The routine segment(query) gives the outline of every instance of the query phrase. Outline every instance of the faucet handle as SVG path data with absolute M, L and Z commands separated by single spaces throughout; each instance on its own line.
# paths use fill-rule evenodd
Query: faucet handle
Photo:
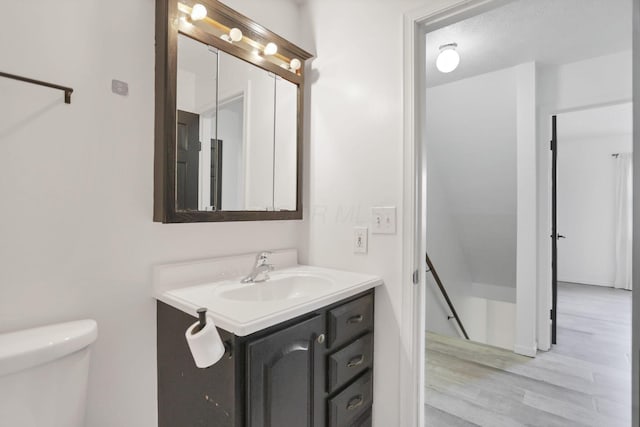
M 256 256 L 256 263 L 262 264 L 266 262 L 268 260 L 268 256 L 272 254 L 272 252 L 270 251 L 261 251 L 263 252 L 259 252 Z

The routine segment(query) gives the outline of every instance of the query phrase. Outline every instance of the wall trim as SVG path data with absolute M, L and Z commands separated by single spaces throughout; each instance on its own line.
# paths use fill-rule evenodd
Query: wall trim
M 640 294 L 640 274 L 635 268 L 640 265 L 640 170 L 638 166 L 640 162 L 640 108 L 636 108 L 640 105 L 640 80 L 634 71 L 632 86 L 634 107 L 633 108 L 633 160 L 634 164 L 633 177 L 633 257 L 632 261 L 633 269 L 633 288 L 634 286 L 632 309 L 633 313 L 632 330 L 632 350 L 631 354 L 632 364 L 632 426 L 640 426 Z M 633 57 L 632 62 L 633 70 L 640 69 L 640 0 L 633 0 Z
M 536 338 L 537 266 L 537 233 L 538 229 L 537 184 L 537 110 L 536 106 L 537 96 L 537 66 L 534 61 L 515 66 L 517 99 L 516 114 L 517 128 L 516 145 L 517 204 L 516 265 L 516 307 L 515 352 L 532 357 L 536 354 L 535 350 L 521 353 L 521 349 L 537 348 Z
M 520 355 L 522 355 L 533 358 L 536 356 L 537 352 L 537 346 L 529 347 L 523 345 L 519 345 L 517 344 L 515 345 L 514 346 L 514 353 L 516 353 Z

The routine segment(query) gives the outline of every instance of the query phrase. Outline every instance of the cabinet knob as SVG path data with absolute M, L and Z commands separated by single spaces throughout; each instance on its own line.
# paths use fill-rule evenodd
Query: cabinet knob
M 317 341 L 319 344 L 323 344 L 325 341 L 325 334 L 321 334 L 317 337 Z

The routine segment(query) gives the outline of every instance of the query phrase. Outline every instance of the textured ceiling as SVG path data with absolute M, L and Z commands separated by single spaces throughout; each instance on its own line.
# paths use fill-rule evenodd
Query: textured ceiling
M 531 61 L 535 61 L 545 64 L 562 64 L 631 49 L 632 31 L 632 0 L 518 0 L 506 5 L 468 19 L 428 33 L 426 37 L 427 71 L 427 86 L 430 87 Z M 456 70 L 448 74 L 438 72 L 435 63 L 440 45 L 456 42 L 462 61 Z

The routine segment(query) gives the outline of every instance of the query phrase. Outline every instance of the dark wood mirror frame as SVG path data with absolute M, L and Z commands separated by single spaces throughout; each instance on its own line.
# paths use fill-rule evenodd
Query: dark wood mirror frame
M 261 43 L 272 42 L 278 44 L 278 52 L 301 61 L 302 66 L 297 74 L 268 61 L 258 61 L 251 52 L 202 30 L 179 19 L 178 0 L 156 0 L 155 128 L 154 185 L 154 221 L 168 223 L 280 220 L 302 219 L 302 193 L 304 77 L 304 64 L 312 55 L 243 15 L 216 0 L 197 0 L 205 6 L 211 19 L 242 30 L 244 34 Z M 176 157 L 177 39 L 179 33 L 211 46 L 275 74 L 297 85 L 297 170 L 296 211 L 177 211 L 176 200 Z M 196 3 L 189 0 L 184 3 Z

